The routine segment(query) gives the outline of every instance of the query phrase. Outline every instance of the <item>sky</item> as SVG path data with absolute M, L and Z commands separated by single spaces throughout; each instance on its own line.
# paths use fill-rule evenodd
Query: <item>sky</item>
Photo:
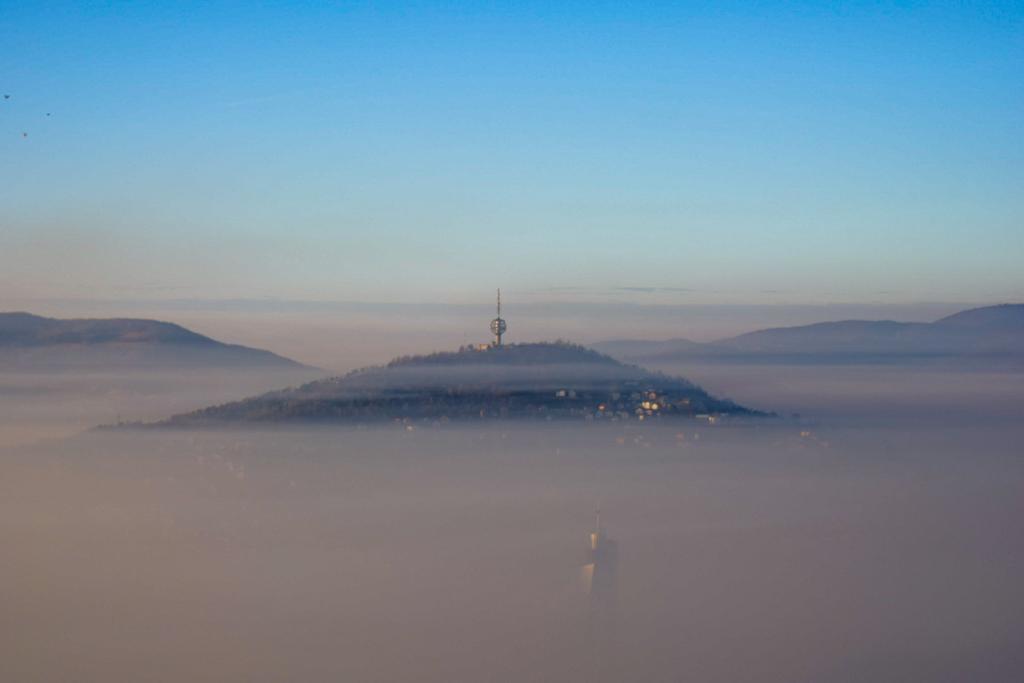
M 1024 3 L 526 2 L 366 3 L 0 2 L 0 309 L 25 300 L 280 300 L 469 303 L 489 300 L 499 285 L 511 300 L 672 305 L 960 302 L 1024 301 Z

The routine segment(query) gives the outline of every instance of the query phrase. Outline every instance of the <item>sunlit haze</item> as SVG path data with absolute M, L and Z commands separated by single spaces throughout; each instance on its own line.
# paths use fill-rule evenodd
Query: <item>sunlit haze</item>
M 0 0 L 0 683 L 484 683 L 1020 683 L 1024 655 L 1024 3 L 988 2 L 30 2 Z

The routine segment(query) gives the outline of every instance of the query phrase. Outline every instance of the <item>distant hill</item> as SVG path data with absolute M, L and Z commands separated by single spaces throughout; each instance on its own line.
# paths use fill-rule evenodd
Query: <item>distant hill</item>
M 1024 304 L 1003 304 L 994 306 L 970 309 L 951 315 L 936 321 L 935 325 L 947 329 L 972 329 L 992 331 L 1007 331 L 1024 332 Z
M 759 415 L 726 399 L 716 398 L 684 379 L 653 372 L 623 363 L 584 347 L 562 343 L 510 345 L 399 358 L 384 366 L 374 367 L 288 389 L 172 417 L 161 426 L 190 426 L 243 423 L 331 422 L 360 423 L 400 420 L 411 422 L 445 422 L 451 420 L 528 419 L 648 420 L 704 414 Z
M 262 368 L 299 369 L 306 366 L 268 351 L 223 343 L 168 322 L 142 319 L 53 319 L 22 312 L 0 313 L 0 368 L 32 370 L 207 367 L 212 368 Z
M 659 342 L 643 340 L 618 340 L 593 344 L 594 348 L 621 359 L 655 361 L 690 359 L 753 361 L 787 359 L 798 361 L 843 361 L 955 357 L 1024 357 L 1024 304 L 1006 304 L 967 310 L 930 323 L 849 320 L 761 330 L 708 343 L 700 343 L 682 339 Z

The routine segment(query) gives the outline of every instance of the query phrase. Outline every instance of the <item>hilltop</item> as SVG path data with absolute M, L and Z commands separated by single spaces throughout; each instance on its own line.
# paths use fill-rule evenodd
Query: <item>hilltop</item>
M 608 356 L 577 345 L 560 342 L 510 345 L 480 349 L 465 347 L 457 351 L 399 358 L 385 365 L 358 370 L 344 376 L 316 381 L 297 387 L 175 416 L 159 424 L 166 426 L 189 426 L 242 423 L 327 422 L 362 423 L 398 420 L 409 422 L 494 419 L 560 419 L 639 420 L 707 414 L 754 415 L 762 414 L 712 396 L 689 381 L 621 363 Z
M 39 316 L 24 312 L 0 313 L 0 368 L 20 370 L 102 369 L 147 368 L 151 369 L 202 368 L 236 368 L 303 369 L 302 364 L 268 351 L 220 342 L 172 323 L 154 320 L 125 318 L 107 319 L 58 319 Z

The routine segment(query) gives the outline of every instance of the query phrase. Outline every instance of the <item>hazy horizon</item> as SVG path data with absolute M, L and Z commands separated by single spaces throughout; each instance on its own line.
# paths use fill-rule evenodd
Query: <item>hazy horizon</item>
M 139 318 L 175 323 L 222 345 L 165 325 L 3 318 L 0 346 L 0 678 L 3 683 L 553 682 L 577 683 L 1019 683 L 1024 669 L 1024 191 L 1024 2 L 618 2 L 570 1 L 130 2 L 0 0 L 0 310 L 57 318 Z M 1011 303 L 935 325 L 851 324 L 769 332 L 718 345 L 627 343 L 604 346 L 618 361 L 577 346 L 622 339 L 710 342 L 764 329 L 848 320 L 930 323 L 968 309 Z M 346 373 L 406 356 L 397 369 Z
M 490 341 L 487 323 L 494 313 L 493 291 L 480 291 L 480 300 L 472 303 L 432 302 L 399 303 L 262 299 L 217 300 L 213 299 L 90 300 L 72 299 L 0 299 L 0 310 L 22 310 L 39 315 L 62 318 L 95 317 L 135 317 L 169 321 L 221 341 L 267 349 L 306 364 L 338 372 L 387 361 L 396 356 L 452 349 L 464 344 Z M 684 338 L 696 341 L 711 341 L 760 329 L 850 319 L 869 319 L 927 322 L 986 303 L 931 302 L 898 304 L 872 302 L 810 305 L 776 304 L 648 304 L 631 301 L 518 300 L 516 291 L 504 291 L 504 316 L 509 322 L 508 341 L 547 341 L 562 339 L 587 344 L 614 339 L 663 339 Z

